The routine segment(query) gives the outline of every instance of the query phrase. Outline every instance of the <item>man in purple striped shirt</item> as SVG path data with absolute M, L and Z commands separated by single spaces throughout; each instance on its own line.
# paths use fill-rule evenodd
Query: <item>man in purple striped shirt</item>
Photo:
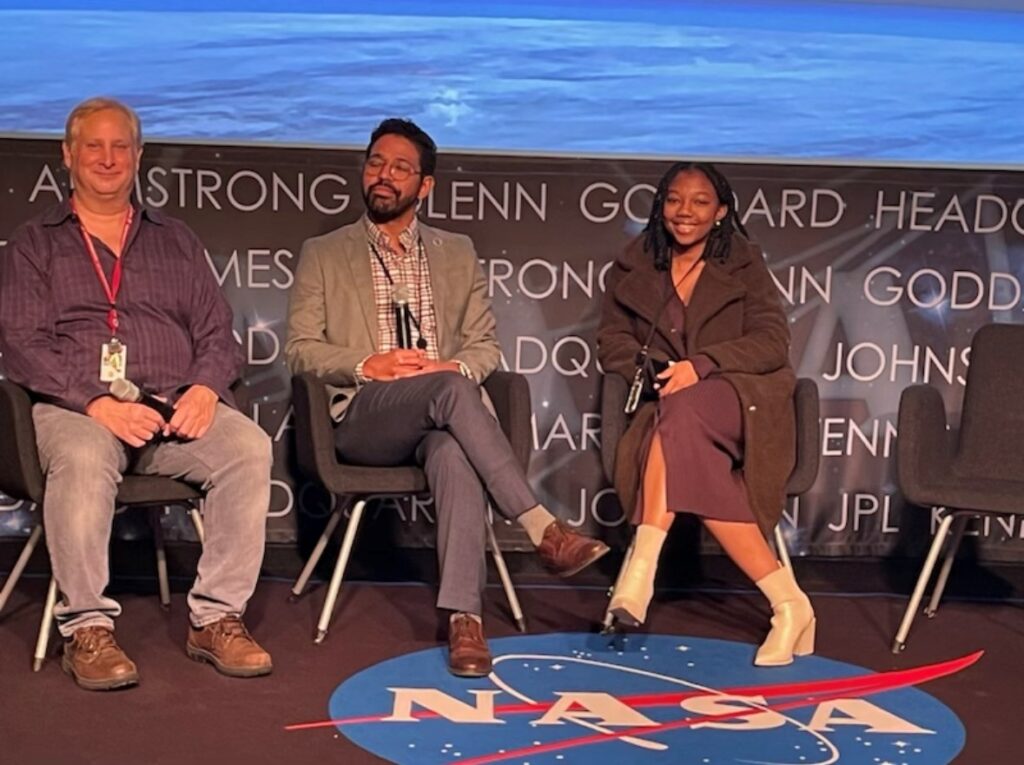
M 191 627 L 186 646 L 187 654 L 235 677 L 269 674 L 272 659 L 247 633 L 240 617 L 255 586 L 262 560 L 270 492 L 271 445 L 268 436 L 234 407 L 230 387 L 242 367 L 242 351 L 232 335 L 232 314 L 206 262 L 202 243 L 184 224 L 131 202 L 142 149 L 139 117 L 123 103 L 99 97 L 79 104 L 69 115 L 62 149 L 75 189 L 70 199 L 23 225 L 13 235 L 0 262 L 0 344 L 8 377 L 31 391 L 40 462 L 46 475 L 45 525 L 52 568 L 62 595 L 54 613 L 65 642 L 62 666 L 84 689 L 105 690 L 137 683 L 138 670 L 114 639 L 113 626 L 121 606 L 103 594 L 108 581 L 108 546 L 118 485 L 124 472 L 180 477 L 205 489 L 206 537 L 195 583 L 188 597 Z M 112 381 L 128 379 L 170 404 L 163 413 L 148 405 L 119 400 L 110 394 Z

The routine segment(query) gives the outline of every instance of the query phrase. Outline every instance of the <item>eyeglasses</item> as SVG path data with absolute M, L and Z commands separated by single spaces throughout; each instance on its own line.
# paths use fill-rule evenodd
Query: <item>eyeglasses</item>
M 372 155 L 365 160 L 364 167 L 364 171 L 374 175 L 382 175 L 386 170 L 392 179 L 398 181 L 402 181 L 406 180 L 413 175 L 421 172 L 406 161 L 399 159 L 390 163 L 382 157 L 376 155 Z

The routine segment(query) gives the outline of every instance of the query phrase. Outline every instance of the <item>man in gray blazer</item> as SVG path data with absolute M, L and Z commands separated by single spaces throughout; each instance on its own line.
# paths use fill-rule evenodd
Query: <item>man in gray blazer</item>
M 499 349 L 485 279 L 470 238 L 420 224 L 416 215 L 418 205 L 433 189 L 437 150 L 433 139 L 411 121 L 388 118 L 373 131 L 361 175 L 366 214 L 358 222 L 304 242 L 290 301 L 285 355 L 293 373 L 314 372 L 329 388 L 339 457 L 350 463 L 386 467 L 415 462 L 424 468 L 437 511 L 440 589 L 436 606 L 449 612 L 449 669 L 456 675 L 474 677 L 489 674 L 492 663 L 481 625 L 481 593 L 486 580 L 485 551 L 487 494 L 500 514 L 522 524 L 548 569 L 561 576 L 573 575 L 606 553 L 607 545 L 570 530 L 537 501 L 499 425 L 485 405 L 479 385 L 499 364 Z

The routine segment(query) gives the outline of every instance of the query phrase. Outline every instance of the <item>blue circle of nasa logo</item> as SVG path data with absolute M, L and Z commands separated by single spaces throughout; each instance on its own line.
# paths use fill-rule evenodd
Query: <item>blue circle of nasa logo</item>
M 446 671 L 446 649 L 439 647 L 405 655 L 376 664 L 345 680 L 330 697 L 330 721 L 289 726 L 293 729 L 330 726 L 367 751 L 401 765 L 432 763 L 539 765 L 661 763 L 812 765 L 946 765 L 961 751 L 966 736 L 961 722 L 949 708 L 915 686 L 969 667 L 981 653 L 934 665 L 881 673 L 819 657 L 805 657 L 782 669 L 753 667 L 753 646 L 729 641 L 665 635 L 600 636 L 575 632 L 503 638 L 490 641 L 495 666 L 490 677 L 471 680 L 455 678 Z

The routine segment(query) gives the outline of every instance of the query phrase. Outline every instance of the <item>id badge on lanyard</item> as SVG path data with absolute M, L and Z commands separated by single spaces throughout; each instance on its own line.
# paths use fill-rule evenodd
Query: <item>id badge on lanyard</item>
M 101 382 L 110 382 L 120 379 L 126 379 L 126 359 L 127 347 L 114 336 L 110 341 L 101 345 L 100 378 Z
M 80 217 L 79 224 L 84 243 L 110 307 L 107 314 L 107 324 L 111 334 L 111 340 L 101 345 L 99 376 L 102 383 L 126 378 L 127 346 L 116 336 L 119 325 L 119 318 L 116 306 L 116 300 L 121 285 L 125 248 L 134 213 L 133 207 L 129 206 L 125 219 L 119 250 L 119 256 L 116 261 L 111 281 L 107 280 L 91 237 Z M 72 197 L 72 209 L 75 210 L 74 200 Z

